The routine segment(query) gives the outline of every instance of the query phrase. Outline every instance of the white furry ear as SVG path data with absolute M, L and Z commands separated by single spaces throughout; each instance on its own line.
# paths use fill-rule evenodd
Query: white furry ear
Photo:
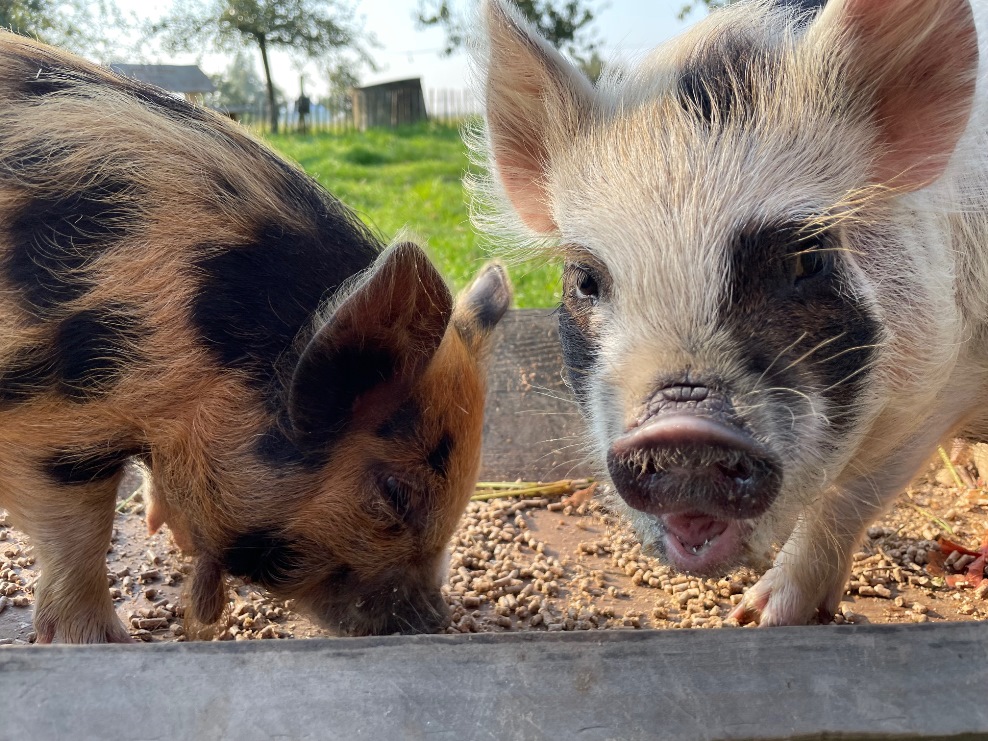
M 912 191 L 930 184 L 942 174 L 968 122 L 973 102 L 979 57 L 974 16 L 968 0 L 831 0 L 817 21 L 814 33 L 835 34 L 846 54 L 844 71 L 852 93 L 873 101 L 873 117 L 878 130 L 877 152 L 873 174 L 873 182 L 887 184 L 900 191 Z
M 557 232 L 546 181 L 550 160 L 550 142 L 559 135 L 571 137 L 592 108 L 593 89 L 585 77 L 547 42 L 538 36 L 507 2 L 500 0 L 487 0 L 483 9 L 487 30 L 489 55 L 486 64 L 486 116 L 492 156 L 498 177 L 515 210 L 525 225 L 541 236 Z

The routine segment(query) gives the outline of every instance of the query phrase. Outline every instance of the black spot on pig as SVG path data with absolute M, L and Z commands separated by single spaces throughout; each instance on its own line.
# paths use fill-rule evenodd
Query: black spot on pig
M 354 403 L 361 395 L 394 378 L 399 362 L 392 353 L 384 348 L 344 346 L 328 350 L 318 358 L 318 368 L 325 370 L 325 376 L 310 373 L 297 376 L 293 391 L 298 397 L 306 400 L 304 408 L 293 409 L 295 429 L 299 444 L 304 450 L 326 449 L 343 433 L 351 419 Z
M 356 572 L 348 565 L 343 564 L 337 566 L 330 570 L 324 580 L 324 582 L 330 592 L 338 592 L 342 591 L 350 585 L 353 581 L 358 580 Z
M 766 67 L 773 62 L 766 50 L 755 47 L 753 41 L 735 33 L 726 33 L 712 41 L 704 48 L 681 70 L 677 86 L 677 94 L 681 105 L 689 113 L 698 117 L 708 125 L 716 122 L 724 122 L 732 118 L 750 118 L 754 113 L 754 95 L 751 71 L 757 66 Z
M 431 469 L 437 474 L 442 477 L 446 477 L 448 470 L 448 464 L 454 448 L 454 441 L 452 436 L 448 433 L 444 433 L 435 447 L 427 456 L 427 462 Z
M 396 411 L 381 424 L 375 433 L 380 437 L 390 439 L 407 440 L 415 438 L 422 418 L 422 411 L 420 405 L 413 399 L 409 399 L 398 407 Z
M 126 78 L 120 77 L 128 83 L 126 86 L 133 95 L 151 109 L 172 119 L 194 121 L 202 121 L 207 119 L 209 114 L 186 101 L 154 86 L 145 84 Z
M 585 408 L 588 404 L 589 384 L 589 376 L 597 360 L 597 349 L 596 342 L 578 322 L 564 303 L 558 310 L 558 328 L 564 363 L 564 373 L 578 403 Z
M 295 442 L 294 435 L 290 430 L 290 423 L 286 420 L 279 420 L 265 429 L 257 439 L 255 447 L 256 454 L 261 461 L 272 466 L 273 471 L 285 471 L 287 475 L 293 475 L 292 469 L 296 467 L 311 469 L 319 469 L 326 461 L 329 451 L 323 448 L 302 448 Z
M 114 386 L 126 368 L 135 358 L 136 346 L 144 334 L 139 321 L 133 311 L 124 306 L 113 305 L 95 309 L 81 311 L 61 321 L 56 330 L 53 344 L 60 391 L 72 401 L 83 402 L 106 393 Z
M 25 59 L 26 66 L 21 93 L 29 98 L 39 98 L 61 93 L 71 93 L 79 95 L 105 96 L 108 86 L 115 84 L 120 89 L 143 103 L 152 109 L 179 120 L 202 120 L 206 113 L 186 101 L 152 85 L 146 84 L 119 72 L 111 71 L 104 77 L 86 70 L 62 66 L 46 58 Z
M 304 214 L 305 225 L 317 224 L 313 231 L 271 221 L 259 226 L 255 243 L 238 246 L 202 246 L 197 266 L 202 278 L 192 309 L 193 320 L 206 343 L 225 366 L 245 371 L 257 386 L 266 386 L 274 376 L 276 364 L 291 348 L 300 331 L 309 327 L 321 302 L 333 294 L 344 281 L 372 264 L 380 248 L 368 234 L 349 219 L 315 218 L 320 215 Z
M 22 82 L 21 93 L 28 98 L 44 97 L 55 94 L 74 90 L 86 85 L 100 82 L 99 78 L 89 72 L 75 68 L 64 67 L 53 63 L 49 59 L 39 58 L 31 60 L 25 60 L 25 76 Z
M 96 182 L 85 188 L 64 193 L 36 196 L 15 212 L 7 228 L 9 248 L 4 254 L 2 268 L 13 286 L 18 289 L 29 309 L 37 315 L 48 316 L 66 304 L 81 297 L 94 286 L 85 270 L 101 253 L 135 233 L 141 220 L 132 185 L 124 181 L 108 179 Z
M 110 480 L 119 474 L 123 464 L 132 457 L 146 455 L 147 451 L 139 447 L 123 447 L 119 449 L 74 450 L 61 450 L 54 453 L 43 462 L 44 471 L 55 482 L 64 485 L 83 485 Z
M 811 12 L 821 10 L 826 4 L 828 0 L 778 0 L 778 3 L 783 6 L 788 7 L 801 12 Z
M 0 173 L 14 185 L 25 182 L 42 187 L 50 175 L 51 168 L 61 167 L 67 158 L 77 154 L 79 150 L 73 145 L 46 139 L 38 139 L 9 150 L 0 162 Z
M 329 197 L 321 185 L 302 170 L 269 152 L 263 152 L 269 164 L 281 175 L 273 184 L 276 194 L 284 203 L 289 204 L 321 228 L 321 236 L 339 246 L 346 246 L 355 237 L 372 241 L 365 229 L 341 202 Z M 337 235 L 332 233 L 339 229 Z
M 146 331 L 134 310 L 122 305 L 109 305 L 101 308 L 80 311 L 60 321 L 55 327 L 51 344 L 37 347 L 23 348 L 12 354 L 0 367 L 0 404 L 24 403 L 43 393 L 58 392 L 74 402 L 84 402 L 98 397 L 110 391 L 130 364 L 139 357 L 137 347 Z
M 246 196 L 242 188 L 238 185 L 225 173 L 221 171 L 216 171 L 212 177 L 212 181 L 217 187 L 220 192 L 229 199 L 236 203 L 241 203 L 245 200 Z
M 299 550 L 277 531 L 269 529 L 260 529 L 238 535 L 224 551 L 223 564 L 226 570 L 232 575 L 267 586 L 274 586 L 286 583 L 300 564 Z
M 863 299 L 855 296 L 842 276 L 839 235 L 803 229 L 801 224 L 780 224 L 741 230 L 732 249 L 729 296 L 722 307 L 722 316 L 749 363 L 750 370 L 767 387 L 796 388 L 807 387 L 819 390 L 831 404 L 826 414 L 834 428 L 839 431 L 854 421 L 857 400 L 868 382 L 867 369 L 874 359 L 875 347 L 881 340 L 880 326 Z M 801 402 L 794 396 L 790 401 L 794 407 Z

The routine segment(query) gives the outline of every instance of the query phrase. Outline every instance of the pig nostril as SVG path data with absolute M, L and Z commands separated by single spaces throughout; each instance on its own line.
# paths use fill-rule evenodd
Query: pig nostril
M 742 462 L 734 465 L 722 464 L 718 464 L 717 467 L 726 478 L 731 480 L 740 487 L 746 486 L 752 484 L 755 475 L 752 465 L 747 462 Z

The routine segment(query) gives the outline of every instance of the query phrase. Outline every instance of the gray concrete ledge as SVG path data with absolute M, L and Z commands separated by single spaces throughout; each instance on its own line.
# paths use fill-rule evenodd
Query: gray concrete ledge
M 184 739 L 288 740 L 331 739 L 551 739 L 555 740 L 656 739 L 987 739 L 988 731 L 988 622 L 930 625 L 784 628 L 756 630 L 535 633 L 159 645 L 12 647 L 0 649 L 0 737 L 1 741 Z

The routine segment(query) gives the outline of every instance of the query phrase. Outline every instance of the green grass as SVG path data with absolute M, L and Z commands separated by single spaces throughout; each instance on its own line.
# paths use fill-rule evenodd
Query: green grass
M 266 140 L 283 155 L 296 161 L 330 191 L 351 207 L 386 242 L 404 229 L 408 237 L 424 245 L 455 290 L 463 289 L 488 257 L 483 238 L 474 232 L 469 223 L 467 201 L 461 180 L 469 165 L 465 148 L 455 127 L 426 124 L 402 128 L 396 131 L 374 130 L 363 132 L 267 135 Z M 557 301 L 560 287 L 558 266 L 513 265 L 510 270 L 516 293 L 515 306 L 522 308 L 550 307 Z

